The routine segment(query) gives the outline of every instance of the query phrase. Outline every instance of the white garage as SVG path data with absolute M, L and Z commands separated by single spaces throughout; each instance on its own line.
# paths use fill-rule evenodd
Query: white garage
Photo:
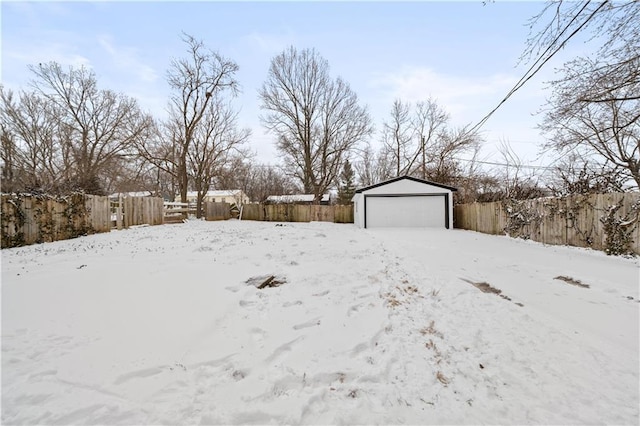
M 403 176 L 363 188 L 357 190 L 352 200 L 354 204 L 354 221 L 357 226 L 363 228 L 398 227 L 430 227 L 452 229 L 453 225 L 453 192 L 457 190 L 456 188 L 408 176 Z

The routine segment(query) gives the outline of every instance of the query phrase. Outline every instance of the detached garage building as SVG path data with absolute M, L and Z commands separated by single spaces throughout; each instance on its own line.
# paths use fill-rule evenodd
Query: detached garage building
M 354 223 L 361 228 L 388 227 L 432 227 L 453 229 L 453 199 L 452 195 L 456 188 L 408 176 L 402 176 L 357 190 L 352 200 L 354 204 Z

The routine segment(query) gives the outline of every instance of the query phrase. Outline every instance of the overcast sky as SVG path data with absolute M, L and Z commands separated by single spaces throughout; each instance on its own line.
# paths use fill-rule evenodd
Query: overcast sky
M 496 2 L 485 5 L 479 0 L 464 2 L 276 2 L 2 2 L 2 84 L 13 89 L 25 87 L 31 76 L 26 65 L 54 61 L 66 65 L 90 67 L 95 71 L 100 87 L 125 93 L 138 99 L 141 106 L 159 118 L 164 115 L 168 96 L 166 73 L 171 59 L 185 56 L 185 46 L 180 37 L 182 30 L 204 41 L 206 45 L 238 63 L 240 70 L 237 76 L 243 89 L 235 104 L 241 108 L 240 124 L 253 130 L 251 144 L 260 162 L 278 162 L 273 140 L 260 126 L 257 91 L 265 79 L 271 58 L 290 45 L 300 48 L 314 47 L 329 62 L 332 76 L 344 78 L 368 107 L 378 130 L 388 116 L 393 100 L 418 101 L 432 96 L 449 112 L 454 124 L 476 123 L 499 102 L 528 68 L 528 64 L 517 64 L 529 33 L 528 20 L 543 9 L 543 2 Z M 542 117 L 534 115 L 543 105 L 547 93 L 544 82 L 554 78 L 554 69 L 577 54 L 587 51 L 589 46 L 579 39 L 573 41 L 486 123 L 482 130 L 486 141 L 482 154 L 486 161 L 500 161 L 495 148 L 501 140 L 509 141 L 518 154 L 530 164 L 546 164 L 550 157 L 536 159 L 542 138 L 535 127 Z M 370 141 L 375 146 L 379 145 L 379 131 Z

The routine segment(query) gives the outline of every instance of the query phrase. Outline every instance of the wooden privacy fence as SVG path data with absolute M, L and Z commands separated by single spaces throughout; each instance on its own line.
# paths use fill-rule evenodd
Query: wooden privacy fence
M 1 234 L 2 248 L 12 247 L 67 239 L 93 233 L 109 232 L 111 228 L 110 207 L 108 197 L 80 194 L 74 194 L 63 197 L 55 197 L 40 195 L 3 194 L 1 200 Z
M 124 227 L 126 228 L 133 226 L 146 224 L 151 225 L 159 225 L 163 224 L 164 210 L 164 200 L 159 197 L 124 197 L 123 209 Z
M 151 225 L 160 225 L 164 223 L 164 200 L 159 197 L 127 197 L 119 197 L 117 201 L 111 201 L 112 227 L 119 229 L 126 228 L 133 226 L 146 224 Z
M 551 245 L 566 245 L 591 248 L 604 251 L 610 254 L 640 254 L 640 193 L 620 193 L 576 195 L 559 198 L 543 198 L 532 200 L 505 200 L 497 202 L 465 204 L 454 206 L 455 227 L 490 234 L 525 238 Z
M 230 219 L 231 215 L 231 204 L 224 202 L 204 202 L 204 212 L 205 220 L 209 221 L 226 220 Z
M 287 222 L 299 222 L 322 221 L 338 223 L 354 223 L 353 205 L 307 205 L 285 204 L 259 204 L 253 203 L 243 205 L 240 219 L 245 220 L 270 221 Z

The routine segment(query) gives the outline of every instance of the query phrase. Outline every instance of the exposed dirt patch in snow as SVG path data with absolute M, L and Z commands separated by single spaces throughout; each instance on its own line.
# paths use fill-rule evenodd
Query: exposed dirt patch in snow
M 502 294 L 502 290 L 492 287 L 489 283 L 483 282 L 474 282 L 465 278 L 461 278 L 462 280 L 471 284 L 478 289 L 484 293 L 495 294 L 504 299 L 512 302 L 512 299 L 506 295 Z M 521 307 L 525 306 L 521 303 L 514 303 Z
M 268 287 L 271 288 L 278 287 L 286 283 L 286 279 L 282 277 L 277 277 L 274 275 L 263 275 L 259 276 L 250 278 L 246 281 L 247 284 L 252 285 L 258 289 L 263 289 Z
M 557 276 L 553 279 L 558 280 L 560 280 L 572 285 L 583 288 L 589 288 L 591 287 L 587 284 L 582 283 L 580 280 L 577 280 L 573 278 L 565 276 Z

